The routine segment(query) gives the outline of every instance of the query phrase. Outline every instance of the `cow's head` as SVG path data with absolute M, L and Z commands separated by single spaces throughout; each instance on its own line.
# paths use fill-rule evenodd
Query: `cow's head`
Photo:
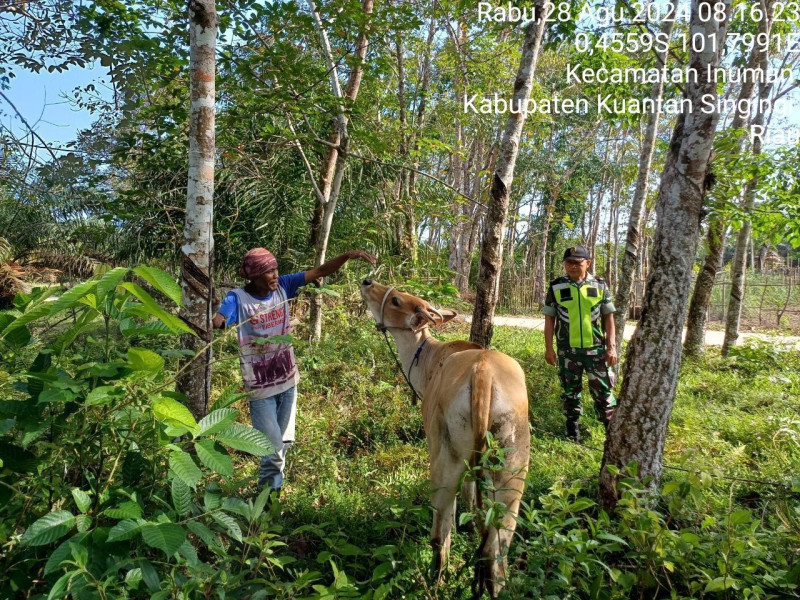
M 435 309 L 427 301 L 406 293 L 400 292 L 388 286 L 383 285 L 366 278 L 361 284 L 361 292 L 379 327 L 411 330 L 417 332 L 429 326 L 442 324 L 452 319 L 458 314 L 448 309 Z

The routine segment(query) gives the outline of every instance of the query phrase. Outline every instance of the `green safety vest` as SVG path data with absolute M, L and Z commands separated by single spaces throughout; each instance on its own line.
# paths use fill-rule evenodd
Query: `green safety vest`
M 553 286 L 553 292 L 557 303 L 568 311 L 569 323 L 569 342 L 571 348 L 590 348 L 595 346 L 592 329 L 592 311 L 603 299 L 603 289 L 591 283 L 584 283 L 579 286 L 574 283 L 561 283 Z

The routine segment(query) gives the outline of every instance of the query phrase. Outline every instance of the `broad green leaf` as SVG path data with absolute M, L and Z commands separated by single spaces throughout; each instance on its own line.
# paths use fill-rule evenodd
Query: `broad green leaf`
M 102 303 L 108 293 L 112 292 L 127 274 L 129 270 L 127 267 L 117 267 L 105 273 L 98 282 L 96 292 L 98 303 Z
M 160 321 L 155 321 L 149 322 L 139 327 L 131 318 L 124 318 L 120 320 L 120 332 L 127 338 L 136 335 L 156 335 L 173 334 L 172 330 L 167 325 Z
M 202 440 L 195 443 L 195 447 L 198 457 L 202 463 L 213 471 L 224 476 L 233 476 L 233 464 L 232 459 L 222 445 L 212 440 Z
M 154 401 L 152 406 L 156 419 L 163 422 L 170 423 L 185 427 L 195 433 L 198 429 L 198 425 L 192 414 L 187 407 L 171 397 L 161 395 Z
M 141 569 L 142 575 L 142 579 L 151 593 L 159 592 L 160 588 L 160 580 L 157 571 L 149 561 L 144 559 L 138 559 L 135 563 L 137 567 Z
M 197 552 L 193 545 L 188 541 L 190 540 L 185 540 L 181 545 L 178 550 L 181 555 L 186 558 L 188 564 L 193 566 L 199 563 Z
M 231 406 L 233 404 L 239 400 L 247 397 L 250 394 L 246 392 L 240 393 L 235 393 L 239 386 L 235 384 L 225 389 L 214 403 L 211 409 L 213 411 Z
M 112 527 L 109 533 L 107 540 L 109 542 L 121 541 L 131 539 L 140 533 L 142 524 L 132 519 L 124 519 Z
M 4 341 L 13 348 L 19 349 L 27 345 L 32 340 L 32 335 L 27 326 L 22 326 L 11 331 L 1 336 Z M 4 315 L 0 315 L 0 332 L 4 329 L 5 325 L 15 320 L 13 316 L 9 314 Z
M 239 542 L 242 542 L 242 534 L 241 529 L 235 518 L 228 514 L 219 510 L 216 510 L 211 515 L 215 521 L 225 528 L 226 532 L 230 535 L 230 537 Z
M 173 333 L 189 333 L 194 334 L 193 330 L 176 316 L 169 313 L 159 306 L 157 303 L 147 292 L 137 285 L 131 282 L 126 282 L 121 285 L 140 301 L 149 314 L 155 317 L 171 329 Z
M 176 305 L 181 306 L 181 287 L 169 274 L 157 268 L 142 265 L 135 268 L 134 272 L 148 283 L 171 299 Z
M 142 517 L 142 511 L 140 506 L 137 502 L 131 501 L 127 501 L 121 503 L 118 507 L 106 509 L 104 513 L 106 516 L 117 519 L 137 519 Z
M 188 453 L 178 450 L 170 453 L 169 460 L 170 466 L 173 472 L 191 488 L 195 488 L 198 482 L 202 479 L 203 475 L 192 458 Z
M 204 542 L 206 546 L 210 549 L 222 552 L 222 545 L 218 536 L 204 524 L 196 520 L 190 520 L 187 524 L 188 529 Z
M 65 573 L 58 579 L 50 590 L 46 600 L 55 600 L 59 598 L 63 598 L 65 593 L 68 591 L 70 580 L 80 573 L 76 571 L 72 571 Z
M 161 356 L 154 352 L 148 349 L 132 347 L 128 349 L 127 356 L 131 366 L 135 370 L 155 372 L 163 370 L 165 362 Z
M 266 485 L 258 495 L 254 503 L 253 510 L 251 514 L 252 520 L 253 521 L 257 520 L 262 514 L 272 491 L 271 486 Z
M 40 461 L 33 453 L 18 446 L 8 443 L 4 441 L 0 441 L 0 460 L 2 460 L 4 467 L 16 473 L 33 473 Z
M 77 506 L 81 513 L 86 513 L 91 506 L 91 499 L 89 495 L 84 491 L 77 488 L 72 488 L 71 492 Z
M 25 531 L 20 540 L 21 546 L 37 546 L 49 544 L 58 539 L 70 531 L 75 526 L 75 517 L 70 512 L 63 510 L 59 510 L 47 514 L 36 521 Z
M 208 512 L 217 508 L 221 505 L 221 490 L 218 484 L 214 482 L 210 482 L 206 487 L 203 502 L 204 500 L 204 506 Z
M 273 451 L 267 436 L 252 427 L 237 423 L 234 423 L 228 428 L 224 430 L 217 435 L 217 440 L 232 448 L 258 456 L 263 456 L 268 455 Z
M 54 315 L 61 311 L 71 307 L 78 303 L 80 300 L 90 293 L 93 293 L 98 283 L 98 280 L 88 280 L 77 285 L 67 291 L 63 294 L 54 302 L 50 306 L 50 315 Z
M 125 391 L 121 387 L 115 386 L 98 386 L 92 390 L 87 396 L 85 402 L 86 406 L 99 406 L 107 404 L 111 402 L 120 400 L 124 395 Z
M 221 508 L 226 511 L 235 513 L 245 518 L 250 523 L 252 516 L 252 506 L 249 504 L 238 498 L 229 497 L 224 499 Z
M 70 557 L 71 553 L 70 548 L 70 544 L 81 544 L 88 534 L 84 532 L 85 533 L 78 533 L 63 542 L 52 552 L 51 552 L 45 565 L 44 572 L 45 575 L 49 575 L 57 570 L 63 561 Z
M 38 403 L 55 403 L 68 402 L 75 398 L 75 394 L 69 390 L 63 389 L 51 388 L 42 392 L 39 396 Z
M 191 490 L 182 479 L 178 477 L 174 477 L 171 486 L 171 492 L 173 504 L 178 514 L 182 516 L 187 515 L 191 509 Z
M 125 576 L 124 580 L 126 585 L 133 589 L 137 589 L 139 584 L 142 580 L 142 573 L 141 568 L 133 568 L 128 571 Z
M 235 409 L 229 408 L 221 408 L 213 411 L 206 415 L 198 424 L 200 429 L 197 436 L 210 435 L 225 429 L 236 420 L 238 413 Z
M 86 532 L 90 529 L 92 522 L 92 518 L 90 515 L 82 514 L 75 517 L 78 532 Z
M 736 588 L 739 582 L 733 577 L 718 577 L 708 582 L 705 588 L 705 592 L 718 592 L 726 590 L 732 587 Z
M 148 524 L 143 526 L 141 530 L 143 540 L 150 546 L 161 550 L 171 557 L 183 543 L 186 538 L 186 532 L 182 526 L 172 523 L 160 523 L 158 524 Z

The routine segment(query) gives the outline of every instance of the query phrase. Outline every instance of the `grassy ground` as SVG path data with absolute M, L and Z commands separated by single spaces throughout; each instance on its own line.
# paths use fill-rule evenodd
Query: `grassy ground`
M 472 534 L 459 533 L 455 535 L 449 582 L 438 590 L 429 589 L 426 571 L 431 556 L 426 543 L 431 511 L 427 504 L 427 454 L 419 408 L 411 406 L 411 395 L 369 317 L 356 317 L 341 309 L 328 312 L 325 341 L 319 346 L 296 345 L 303 378 L 300 386 L 297 442 L 289 457 L 280 528 L 299 573 L 306 570 L 319 572 L 327 582 L 336 575 L 336 566 L 346 571 L 353 589 L 364 590 L 353 582 L 387 583 L 389 597 L 467 597 L 470 570 L 463 568 L 478 541 Z M 796 353 L 782 353 L 764 347 L 741 350 L 732 360 L 723 360 L 716 350 L 683 365 L 665 455 L 667 465 L 702 472 L 703 488 L 696 506 L 698 513 L 731 510 L 734 505 L 769 512 L 777 492 L 769 486 L 730 480 L 726 476 L 789 483 L 800 467 L 800 356 Z M 527 374 L 532 432 L 531 463 L 525 500 L 531 507 L 539 506 L 552 486 L 578 481 L 582 497 L 593 498 L 605 435 L 586 396 L 583 423 L 589 433 L 582 447 L 562 439 L 563 422 L 556 371 L 544 362 L 542 332 L 497 327 L 494 346 L 519 360 Z M 227 490 L 247 492 L 254 483 L 256 461 L 241 457 L 235 480 L 226 483 Z M 232 344 L 220 353 L 215 385 L 223 387 L 237 380 L 239 367 L 231 358 Z M 436 335 L 444 339 L 467 339 L 467 325 L 449 325 Z M 666 469 L 665 480 L 687 478 L 683 471 Z M 390 574 L 402 572 L 402 582 Z

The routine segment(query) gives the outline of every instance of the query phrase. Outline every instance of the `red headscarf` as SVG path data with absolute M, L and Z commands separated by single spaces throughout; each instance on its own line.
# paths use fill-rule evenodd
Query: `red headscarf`
M 247 252 L 244 257 L 240 273 L 245 278 L 252 280 L 269 271 L 277 268 L 277 261 L 274 255 L 268 250 L 264 248 L 254 248 Z

